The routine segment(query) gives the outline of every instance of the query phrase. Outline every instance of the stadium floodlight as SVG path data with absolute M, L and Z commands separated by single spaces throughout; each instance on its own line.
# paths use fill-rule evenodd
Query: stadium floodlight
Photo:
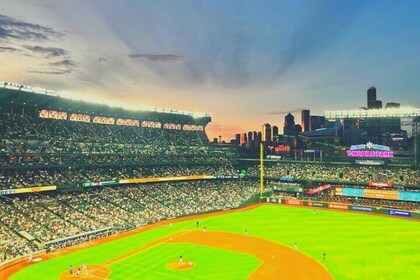
M 400 108 L 377 109 L 373 109 L 343 110 L 329 111 L 325 111 L 324 115 L 326 119 L 332 120 L 339 119 L 365 118 L 412 118 L 420 116 L 420 108 L 402 107 Z

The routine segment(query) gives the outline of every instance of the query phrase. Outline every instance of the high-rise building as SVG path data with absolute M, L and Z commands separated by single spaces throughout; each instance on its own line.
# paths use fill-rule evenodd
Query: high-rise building
M 310 131 L 311 129 L 311 125 L 310 110 L 302 110 L 301 113 L 301 124 L 303 131 Z
M 311 130 L 317 130 L 315 129 L 325 128 L 326 124 L 326 118 L 323 116 L 310 116 L 311 122 Z
M 273 130 L 272 128 L 273 134 L 272 132 L 273 138 L 274 138 L 278 136 L 279 132 L 278 126 L 273 126 Z
M 247 134 L 245 133 L 243 133 L 241 134 L 240 145 L 245 145 L 247 142 Z
M 374 100 L 370 102 L 370 105 L 369 109 L 382 109 L 382 101 L 380 100 Z
M 258 133 L 255 131 L 253 131 L 253 139 L 256 143 L 260 141 L 259 136 L 258 138 Z
M 302 126 L 298 124 L 297 123 L 294 127 L 295 133 L 296 136 L 297 134 L 302 132 L 303 130 Z
M 236 134 L 235 137 L 235 141 L 236 145 L 240 145 L 241 143 L 241 135 L 240 134 Z
M 262 125 L 262 141 L 269 142 L 273 141 L 272 140 L 272 138 L 271 125 L 269 123 L 265 123 L 267 124 Z
M 253 139 L 253 134 L 250 130 L 248 133 L 248 137 L 247 138 L 248 142 L 251 142 L 256 139 Z
M 285 117 L 283 132 L 284 135 L 294 135 L 295 133 L 295 125 L 294 116 L 290 113 L 288 113 Z
M 374 101 L 376 101 L 376 88 L 372 86 L 373 87 L 370 87 L 367 91 L 367 106 L 370 110 L 372 108 L 372 104 L 370 104 Z

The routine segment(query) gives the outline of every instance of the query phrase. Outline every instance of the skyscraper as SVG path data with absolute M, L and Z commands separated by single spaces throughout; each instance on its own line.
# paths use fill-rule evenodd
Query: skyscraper
M 295 125 L 294 116 L 290 113 L 288 113 L 285 117 L 283 132 L 283 134 L 288 135 L 294 135 L 295 133 Z
M 267 124 L 262 125 L 262 141 L 269 142 L 273 141 L 272 140 L 272 138 L 271 125 L 269 123 L 265 123 Z
M 301 113 L 301 126 L 304 132 L 312 130 L 311 129 L 311 125 L 310 110 L 302 110 Z
M 258 134 L 255 130 L 253 133 L 253 139 L 256 143 L 260 141 L 259 136 L 258 138 Z
M 370 87 L 367 91 L 367 106 L 369 109 L 373 108 L 372 106 L 374 105 L 374 101 L 376 101 L 376 88 L 372 86 L 373 87 Z
M 241 135 L 240 134 L 236 134 L 235 137 L 235 141 L 236 145 L 240 145 L 241 143 Z
M 273 130 L 272 128 L 273 134 L 272 132 L 273 138 L 274 138 L 278 136 L 279 132 L 278 126 L 273 126 Z
M 240 145 L 245 145 L 247 142 L 247 133 L 241 133 L 241 138 Z
M 256 139 L 253 139 L 253 134 L 250 130 L 248 133 L 248 137 L 247 138 L 248 142 L 250 142 Z

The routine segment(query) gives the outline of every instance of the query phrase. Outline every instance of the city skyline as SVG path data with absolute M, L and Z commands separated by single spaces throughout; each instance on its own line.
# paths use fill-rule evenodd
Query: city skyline
M 154 106 L 180 110 L 206 112 L 212 114 L 213 120 L 208 129 L 209 139 L 222 135 L 223 140 L 228 141 L 241 131 L 258 131 L 262 124 L 269 123 L 282 128 L 285 114 L 290 112 L 297 117 L 294 122 L 300 124 L 300 110 L 309 109 L 313 115 L 322 115 L 325 110 L 365 107 L 366 91 L 370 86 L 375 86 L 383 103 L 392 102 L 419 107 L 420 99 L 419 94 L 420 82 L 416 76 L 420 69 L 415 59 L 420 53 L 420 21 L 416 12 L 420 10 L 420 3 L 413 1 L 348 1 L 341 3 L 334 1 L 265 1 L 263 5 L 256 1 L 246 1 L 239 5 L 234 1 L 222 4 L 181 1 L 176 3 L 166 2 L 143 2 L 121 1 L 110 3 L 99 1 L 72 2 L 66 1 L 0 0 L 0 58 L 1 64 L 0 80 L 42 87 L 64 93 L 75 98 L 81 96 L 104 101 Z

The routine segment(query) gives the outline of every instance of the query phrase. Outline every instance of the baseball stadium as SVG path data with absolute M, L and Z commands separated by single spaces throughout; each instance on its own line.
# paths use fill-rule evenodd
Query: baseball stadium
M 209 142 L 205 129 L 211 120 L 211 115 L 170 110 L 139 111 L 67 99 L 48 92 L 38 92 L 24 86 L 4 83 L 0 91 L 0 135 L 1 139 L 0 198 L 1 279 L 297 279 L 420 279 L 419 261 L 420 235 L 420 174 L 416 166 L 392 164 L 377 166 L 366 166 L 348 162 L 304 161 L 265 159 L 263 142 L 260 158 L 244 159 L 233 145 Z

